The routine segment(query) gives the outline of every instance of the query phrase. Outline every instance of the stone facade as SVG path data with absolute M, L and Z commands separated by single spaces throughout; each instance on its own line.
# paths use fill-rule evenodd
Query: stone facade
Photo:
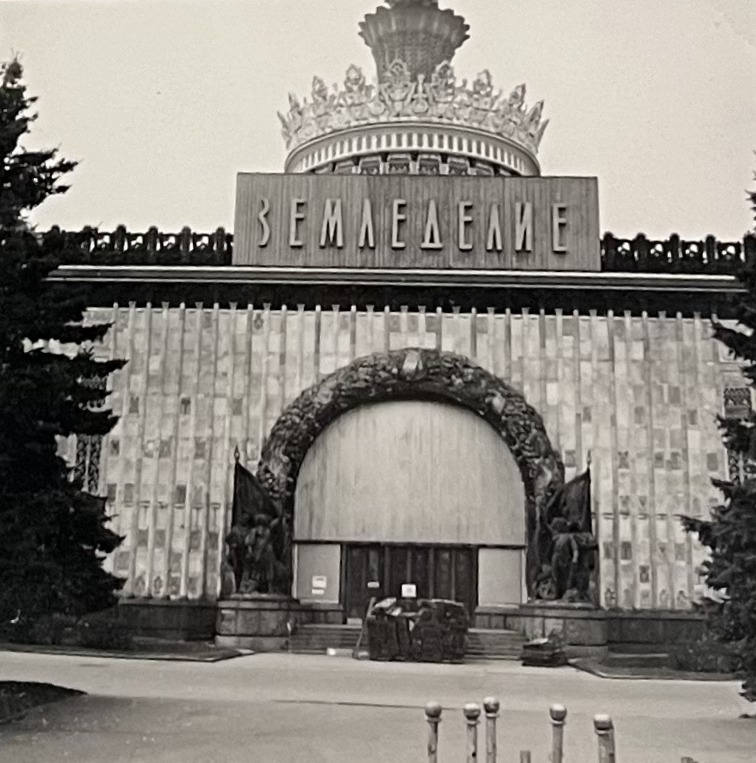
M 541 413 L 551 441 L 564 460 L 567 480 L 583 469 L 591 453 L 596 527 L 600 545 L 601 605 L 626 609 L 687 609 L 699 583 L 696 569 L 704 555 L 694 540 L 683 532 L 675 514 L 706 515 L 718 496 L 709 479 L 726 475 L 727 465 L 714 420 L 729 389 L 744 387 L 737 367 L 711 339 L 708 319 L 700 317 L 523 312 L 427 312 L 421 309 L 281 309 L 252 306 L 165 306 L 91 309 L 91 321 L 115 321 L 98 353 L 130 360 L 113 378 L 111 404 L 121 419 L 103 444 L 98 479 L 118 531 L 127 538 L 108 564 L 127 579 L 124 594 L 129 597 L 216 598 L 220 591 L 223 537 L 230 518 L 234 448 L 238 445 L 248 466 L 255 467 L 263 441 L 284 408 L 304 389 L 355 358 L 375 352 L 410 347 L 438 348 L 465 355 L 514 386 Z M 73 461 L 77 444 L 68 442 L 67 454 Z

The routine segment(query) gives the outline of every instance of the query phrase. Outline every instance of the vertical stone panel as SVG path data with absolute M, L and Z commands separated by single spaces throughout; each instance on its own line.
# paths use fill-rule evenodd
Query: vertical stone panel
M 634 399 L 634 374 L 635 364 L 633 358 L 633 321 L 629 312 L 625 312 L 623 318 L 615 323 L 618 330 L 615 345 L 615 356 L 616 370 L 615 375 L 617 430 L 617 463 L 619 494 L 619 505 L 621 532 L 620 542 L 630 542 L 631 557 L 622 581 L 622 605 L 637 608 L 640 604 L 639 584 L 640 568 L 644 562 L 644 553 L 640 539 L 639 527 L 640 497 L 637 475 L 638 463 L 637 451 L 634 446 L 633 433 L 635 426 Z
M 188 363 L 191 395 L 187 397 L 189 408 L 188 438 L 181 465 L 181 480 L 184 485 L 183 506 L 178 527 L 179 532 L 174 534 L 172 553 L 180 554 L 179 567 L 180 571 L 179 596 L 183 598 L 188 596 L 189 588 L 192 537 L 196 512 L 195 503 L 198 487 L 195 481 L 202 462 L 207 458 L 206 440 L 198 438 L 198 425 L 201 396 L 201 383 L 203 368 L 203 355 L 204 311 L 201 303 L 197 303 L 194 312 L 194 325 L 189 337 L 189 346 L 194 357 L 193 369 Z
M 608 362 L 606 366 L 608 400 L 606 413 L 602 416 L 604 426 L 608 428 L 609 463 L 612 477 L 611 487 L 612 538 L 614 549 L 614 588 L 619 605 L 624 607 L 630 604 L 624 591 L 630 592 L 629 582 L 632 578 L 632 567 L 633 549 L 628 537 L 629 533 L 622 531 L 629 529 L 627 523 L 621 522 L 619 500 L 618 451 L 617 410 L 618 406 L 617 387 L 617 364 L 616 325 L 613 310 L 608 310 L 605 320 L 607 339 Z
M 148 302 L 145 308 L 136 312 L 142 319 L 142 330 L 135 332 L 133 344 L 135 353 L 130 357 L 133 363 L 130 391 L 129 415 L 137 415 L 136 433 L 132 447 L 134 458 L 133 506 L 129 529 L 130 547 L 128 577 L 124 589 L 124 594 L 140 596 L 146 592 L 146 582 L 144 570 L 144 558 L 139 559 L 140 544 L 142 527 L 141 517 L 142 511 L 142 498 L 144 486 L 142 478 L 144 459 L 145 431 L 147 402 L 150 381 L 149 362 L 152 344 L 152 305 Z
M 524 346 L 525 336 L 525 321 L 528 315 L 528 311 L 526 307 L 519 315 L 509 314 L 510 319 L 509 324 L 511 330 L 510 337 L 510 382 L 513 387 L 521 393 L 524 393 L 524 358 L 525 350 Z
M 202 383 L 203 388 L 200 400 L 203 404 L 200 411 L 205 413 L 200 434 L 206 442 L 206 456 L 199 470 L 198 499 L 193 508 L 192 534 L 198 541 L 190 540 L 188 595 L 191 599 L 205 595 L 207 579 L 205 572 L 207 564 L 208 546 L 208 538 L 211 528 L 211 514 L 213 510 L 213 486 L 218 448 L 217 429 L 222 426 L 222 405 L 216 404 L 219 362 L 221 352 L 220 339 L 220 331 L 221 317 L 219 305 L 215 303 L 211 313 L 204 311 L 203 322 L 209 318 L 210 332 L 203 332 L 210 340 L 210 348 L 209 373 Z
M 641 608 L 656 608 L 658 600 L 657 495 L 655 457 L 656 446 L 654 396 L 653 386 L 654 380 L 651 352 L 651 320 L 645 311 L 641 315 L 643 348 L 643 382 L 641 390 L 644 401 L 644 413 L 639 423 L 644 425 L 646 433 L 645 447 L 648 482 L 647 511 L 647 532 L 649 551 L 649 580 L 648 601 L 644 596 L 644 590 L 641 591 Z
M 166 422 L 166 404 L 168 396 L 167 373 L 167 361 L 170 311 L 168 303 L 163 303 L 160 315 L 160 340 L 157 357 L 157 377 L 154 412 L 150 417 L 154 424 L 154 441 L 152 447 L 152 489 L 149 498 L 149 509 L 146 572 L 146 585 L 149 596 L 160 596 L 164 593 L 165 580 L 159 573 L 155 574 L 156 560 L 156 536 L 159 530 L 159 515 L 166 513 L 158 510 L 158 505 L 165 506 L 158 489 L 162 483 L 160 466 L 163 453 L 163 427 Z M 164 525 L 162 536 L 166 535 Z
M 183 302 L 179 307 L 177 315 L 178 327 L 178 343 L 169 347 L 171 359 L 175 358 L 175 390 L 170 384 L 170 391 L 174 404 L 170 419 L 171 431 L 171 448 L 167 473 L 167 481 L 169 492 L 167 502 L 165 535 L 162 552 L 161 576 L 163 581 L 162 596 L 178 596 L 180 592 L 180 558 L 174 558 L 173 547 L 174 530 L 177 512 L 184 508 L 177 490 L 182 414 L 182 402 L 186 393 L 185 382 L 186 377 L 183 373 L 186 335 L 186 308 Z M 184 482 L 184 492 L 187 484 Z

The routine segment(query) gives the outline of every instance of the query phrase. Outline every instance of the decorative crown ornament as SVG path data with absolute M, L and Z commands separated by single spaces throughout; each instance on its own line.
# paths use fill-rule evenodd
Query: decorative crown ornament
M 482 71 L 468 87 L 467 80 L 457 81 L 451 63 L 455 51 L 468 37 L 469 25 L 450 9 L 438 9 L 438 0 L 386 0 L 388 7 L 380 6 L 360 23 L 360 34 L 371 49 L 377 66 L 377 80 L 370 84 L 359 66 L 351 65 L 347 70 L 342 89 L 335 85 L 330 90 L 318 76 L 313 79 L 310 101 L 289 94 L 289 112 L 278 114 L 287 148 L 292 151 L 310 140 L 346 129 L 390 122 L 419 121 L 468 127 L 487 132 L 520 146 L 535 157 L 548 121 L 542 121 L 543 101 L 528 109 L 525 104 L 525 85 L 519 85 L 507 98 L 494 89 L 490 72 Z
M 466 80 L 458 82 L 451 64 L 444 62 L 435 67 L 429 79 L 420 74 L 413 78 L 406 63 L 397 59 L 388 66 L 384 80 L 370 85 L 361 68 L 353 64 L 347 70 L 343 86 L 329 89 L 320 77 L 313 78 L 311 100 L 304 98 L 301 103 L 295 95 L 289 94 L 289 109 L 286 114 L 278 113 L 287 149 L 292 150 L 312 139 L 347 128 L 399 121 L 424 121 L 471 127 L 499 136 L 520 145 L 531 153 L 536 155 L 548 121 L 542 121 L 543 100 L 528 108 L 525 103 L 526 85 L 518 85 L 507 98 L 499 91 L 494 90 L 491 74 L 487 69 L 477 75 L 469 87 Z

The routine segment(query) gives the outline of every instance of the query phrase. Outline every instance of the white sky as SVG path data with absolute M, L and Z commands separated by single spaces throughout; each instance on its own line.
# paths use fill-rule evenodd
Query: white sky
M 285 152 L 276 112 L 286 108 L 288 91 L 308 96 L 312 75 L 319 74 L 328 83 L 342 82 L 347 65 L 357 62 L 372 78 L 374 67 L 369 50 L 357 33 L 359 20 L 381 3 L 375 0 L 0 0 L 0 60 L 20 53 L 30 94 L 37 95 L 39 117 L 27 146 L 60 146 L 63 157 L 80 160 L 69 193 L 47 201 L 31 220 L 44 229 L 55 223 L 71 230 L 89 224 L 108 230 L 123 222 L 131 230 L 192 228 L 209 232 L 219 225 L 232 229 L 235 174 L 239 171 L 282 171 Z M 754 226 L 744 191 L 753 187 L 756 155 L 756 0 L 441 0 L 441 7 L 451 7 L 470 23 L 470 37 L 454 59 L 457 75 L 471 80 L 481 69 L 490 69 L 496 87 L 507 91 L 526 81 L 530 105 L 543 97 L 550 122 L 539 153 L 544 175 L 596 175 L 599 179 L 602 230 L 630 236 L 640 232 L 664 238 L 674 231 L 689 239 L 711 233 L 723 238 L 738 238 Z

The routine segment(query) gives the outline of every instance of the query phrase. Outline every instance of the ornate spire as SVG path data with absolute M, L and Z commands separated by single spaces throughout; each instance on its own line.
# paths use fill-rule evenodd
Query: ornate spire
M 457 15 L 450 9 L 439 10 L 437 0 L 387 0 L 388 7 L 380 6 L 373 14 L 367 14 L 360 24 L 360 35 L 371 49 L 377 68 L 378 80 L 384 81 L 392 64 L 398 60 L 405 63 L 412 80 L 422 73 L 428 79 L 439 64 L 451 61 L 455 52 L 468 37 L 469 28 L 463 17 Z

